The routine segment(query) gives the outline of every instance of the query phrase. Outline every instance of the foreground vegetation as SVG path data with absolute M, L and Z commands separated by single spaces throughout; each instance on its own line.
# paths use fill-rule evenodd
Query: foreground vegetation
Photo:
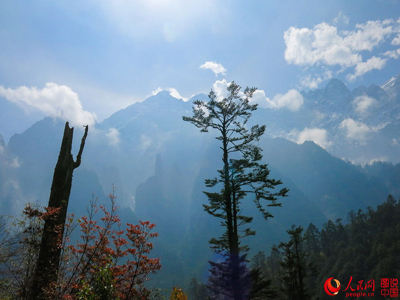
M 96 198 L 92 200 L 87 215 L 75 220 L 72 215 L 67 218 L 65 233 L 58 246 L 61 250 L 61 257 L 56 283 L 46 289 L 43 298 L 50 299 L 147 299 L 151 292 L 144 285 L 149 278 L 148 276 L 161 268 L 160 258 L 149 258 L 150 253 L 153 248 L 151 241 L 158 234 L 151 232 L 155 225 L 148 222 L 141 222 L 136 225 L 130 224 L 122 225 L 117 214 L 117 208 L 114 195 L 110 194 L 110 207 L 108 211 L 105 206 L 98 206 Z M 30 299 L 35 270 L 45 220 L 56 217 L 58 210 L 52 209 L 42 209 L 37 205 L 33 206 L 29 204 L 24 209 L 22 217 L 16 219 L 11 223 L 2 222 L 4 235 L 1 244 L 0 264 L 1 262 L 0 293 L 1 299 Z M 74 233 L 75 227 L 79 227 L 80 235 L 77 243 L 71 243 L 70 238 Z
M 301 226 L 294 226 L 288 230 L 288 239 L 268 251 L 261 251 L 249 260 L 243 260 L 243 272 L 248 273 L 254 284 L 253 291 L 247 299 L 324 299 L 328 297 L 323 288 L 324 282 L 331 277 L 338 278 L 342 285 L 341 291 L 345 289 L 351 280 L 349 290 L 360 291 L 360 280 L 364 284 L 373 279 L 375 283 L 375 299 L 385 299 L 381 295 L 380 278 L 400 278 L 400 199 L 389 196 L 386 201 L 375 209 L 369 208 L 365 211 L 350 212 L 345 222 L 341 220 L 329 221 L 319 229 L 311 223 L 305 231 Z M 160 258 L 150 258 L 152 247 L 151 239 L 156 238 L 157 234 L 152 231 L 155 225 L 144 221 L 136 225 L 128 225 L 123 229 L 119 221 L 115 199 L 111 194 L 109 212 L 105 206 L 98 206 L 94 198 L 88 215 L 77 219 L 69 215 L 67 230 L 61 246 L 63 251 L 58 282 L 52 289 L 47 291 L 47 299 L 167 299 L 212 299 L 209 287 L 219 283 L 210 277 L 209 282 L 201 282 L 194 278 L 182 289 L 175 287 L 169 291 L 149 290 L 145 283 L 150 279 L 150 275 L 161 268 Z M 49 218 L 56 212 L 33 205 L 27 205 L 20 218 L 1 216 L 0 264 L 0 299 L 27 299 L 38 253 L 44 218 Z M 346 292 L 340 292 L 334 299 L 344 299 Z M 76 237 L 79 228 L 80 243 L 70 242 Z
M 339 279 L 342 287 L 334 299 L 346 299 L 345 289 L 353 292 L 372 291 L 374 282 L 374 299 L 385 299 L 380 284 L 381 279 L 394 279 L 394 283 L 400 276 L 400 239 L 400 199 L 396 200 L 393 196 L 389 195 L 386 201 L 375 209 L 369 208 L 365 211 L 350 211 L 345 222 L 340 219 L 334 221 L 330 220 L 319 229 L 311 223 L 305 231 L 300 225 L 288 229 L 288 239 L 268 251 L 261 251 L 251 259 L 248 265 L 253 272 L 257 270 L 260 276 L 270 283 L 268 287 L 270 294 L 262 298 L 248 298 L 251 299 L 331 299 L 324 290 L 324 282 L 331 277 Z M 201 297 L 206 287 L 193 279 L 190 285 L 190 299 L 206 299 Z M 372 299 L 367 297 L 359 297 L 356 299 Z
M 320 230 L 311 223 L 306 231 L 300 226 L 293 225 L 288 231 L 289 239 L 272 248 L 269 257 L 262 251 L 249 261 L 248 254 L 249 246 L 242 244 L 242 239 L 256 233 L 250 226 L 254 217 L 243 215 L 242 201 L 248 201 L 251 194 L 256 206 L 266 220 L 274 216 L 268 211 L 270 207 L 281 206 L 277 198 L 287 196 L 288 188 L 274 189 L 283 183 L 279 180 L 269 178 L 269 170 L 267 164 L 261 164 L 262 150 L 258 145 L 258 141 L 265 131 L 265 126 L 256 125 L 247 130 L 246 123 L 257 106 L 248 104 L 256 88 L 241 90 L 233 81 L 228 88 L 228 97 L 219 100 L 211 90 L 208 102 L 194 101 L 193 117 L 183 117 L 206 133 L 210 127 L 215 129 L 222 153 L 222 168 L 218 170 L 219 177 L 205 180 L 205 185 L 215 190 L 205 192 L 210 204 L 203 206 L 206 212 L 221 220 L 222 236 L 210 238 L 211 249 L 216 255 L 216 259 L 211 262 L 207 282 L 200 282 L 194 277 L 186 289 L 190 299 L 258 300 L 265 299 L 322 299 L 327 297 L 326 282 L 335 276 L 348 284 L 346 290 L 355 291 L 370 289 L 375 293 L 375 283 L 381 278 L 397 280 L 399 271 L 400 205 L 392 196 L 376 210 L 350 212 L 348 224 L 340 220 L 330 221 Z M 76 219 L 67 213 L 73 170 L 79 166 L 88 130 L 87 126 L 75 161 L 71 153 L 73 129 L 66 124 L 60 154 L 55 170 L 48 208 L 42 208 L 37 205 L 26 205 L 21 218 L 12 220 L 2 217 L 0 243 L 0 299 L 45 300 L 49 299 L 90 300 L 114 299 L 118 300 L 139 299 L 165 299 L 166 295 L 158 289 L 150 290 L 146 284 L 150 275 L 161 269 L 160 258 L 150 257 L 153 246 L 151 240 L 159 235 L 151 231 L 156 226 L 148 221 L 141 221 L 136 224 L 122 224 L 118 216 L 114 191 L 109 196 L 110 204 L 98 206 L 96 198 L 92 199 L 87 215 Z M 186 293 L 176 286 L 167 292 L 169 299 L 187 299 Z M 345 293 L 339 293 L 338 299 L 344 298 Z M 214 189 L 219 183 L 220 191 Z M 380 290 L 377 283 L 377 296 Z

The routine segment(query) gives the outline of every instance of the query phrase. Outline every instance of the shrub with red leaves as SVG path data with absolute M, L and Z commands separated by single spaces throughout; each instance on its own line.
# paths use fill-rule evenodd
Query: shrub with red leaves
M 66 269 L 64 280 L 60 281 L 58 289 L 65 299 L 148 299 L 149 292 L 144 286 L 145 282 L 149 280 L 149 274 L 161 269 L 160 259 L 148 257 L 154 245 L 149 241 L 159 234 L 151 232 L 155 225 L 147 221 L 135 225 L 127 223 L 125 230 L 121 229 L 121 223 L 119 218 L 116 214 L 115 195 L 110 193 L 111 205 L 111 213 L 103 206 L 98 207 L 95 200 L 91 202 L 91 208 L 88 215 L 78 220 L 81 233 L 81 242 L 76 245 L 69 245 L 64 255 L 64 261 L 73 261 L 72 266 Z M 103 214 L 99 221 L 94 218 L 100 210 Z M 86 294 L 82 296 L 83 290 Z M 72 224 L 71 220 L 68 224 Z
M 45 293 L 45 299 L 92 300 L 108 300 L 149 299 L 150 292 L 144 285 L 149 279 L 149 275 L 161 269 L 160 258 L 149 258 L 153 245 L 150 240 L 159 235 L 151 230 L 156 226 L 148 221 L 141 221 L 136 225 L 127 223 L 124 229 L 117 214 L 116 198 L 112 192 L 109 196 L 111 203 L 111 209 L 107 210 L 106 206 L 97 206 L 97 199 L 93 198 L 87 215 L 74 222 L 73 215 L 69 216 L 65 225 L 64 235 L 54 247 L 62 247 L 62 257 L 58 274 L 58 280 Z M 56 217 L 58 210 L 50 208 L 41 209 L 27 205 L 23 214 L 30 220 L 38 220 L 38 224 L 42 225 L 44 219 Z M 32 225 L 24 226 L 20 230 L 24 235 L 15 235 L 14 239 L 22 237 L 18 244 L 22 250 L 33 240 L 41 239 L 39 230 L 31 231 Z M 14 291 L 14 299 L 28 299 L 31 275 L 29 272 L 29 278 L 19 281 L 13 281 L 12 285 L 16 285 L 9 291 Z M 19 267 L 18 272 L 23 274 L 26 265 L 32 273 L 32 262 L 27 266 L 25 256 L 29 256 L 30 261 L 38 255 L 27 254 L 12 258 L 13 263 Z M 69 240 L 72 232 L 76 227 L 80 228 L 80 240 L 74 245 Z M 0 284 L 1 291 L 4 284 Z M 22 282 L 24 286 L 18 286 Z M 34 250 L 38 251 L 37 245 Z M 12 286 L 8 285 L 7 290 Z

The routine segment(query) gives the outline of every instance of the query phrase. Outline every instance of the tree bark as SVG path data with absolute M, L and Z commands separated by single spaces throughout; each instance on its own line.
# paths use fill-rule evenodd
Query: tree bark
M 228 232 L 229 252 L 229 262 L 230 266 L 228 270 L 231 274 L 232 281 L 230 283 L 232 288 L 233 296 L 233 300 L 239 300 L 243 299 L 243 291 L 241 288 L 240 277 L 239 244 L 237 232 L 237 225 L 235 211 L 236 207 L 232 195 L 232 190 L 233 188 L 230 183 L 229 172 L 229 164 L 228 143 L 227 134 L 224 121 L 222 134 L 223 138 L 223 151 L 224 173 L 224 197 L 226 209 L 225 210 L 227 214 L 227 228 Z
M 80 166 L 82 154 L 88 132 L 88 126 L 85 126 L 85 131 L 81 141 L 80 148 L 75 162 L 71 153 L 74 127 L 70 128 L 68 122 L 66 122 L 60 151 L 57 163 L 54 172 L 49 201 L 48 205 L 49 209 L 58 209 L 59 211 L 53 216 L 45 220 L 39 255 L 31 290 L 30 300 L 34 300 L 45 299 L 45 291 L 50 289 L 57 281 L 57 278 L 60 262 L 62 240 L 64 232 L 64 226 L 66 221 L 67 211 L 71 188 L 72 184 L 73 170 Z

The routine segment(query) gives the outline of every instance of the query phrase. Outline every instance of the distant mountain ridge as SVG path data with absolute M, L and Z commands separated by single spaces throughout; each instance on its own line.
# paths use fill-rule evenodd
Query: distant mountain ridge
M 301 93 L 304 99 L 304 105 L 297 111 L 293 112 L 286 110 L 259 109 L 256 122 L 267 125 L 267 131 L 270 136 L 281 137 L 297 142 L 301 140 L 301 136 L 308 132 L 307 139 L 318 143 L 333 155 L 358 164 L 363 164 L 381 160 L 396 163 L 400 162 L 400 76 L 396 75 L 381 86 L 376 85 L 362 86 L 350 91 L 344 83 L 337 79 L 331 79 L 324 88 Z M 309 129 L 316 129 L 320 131 L 314 131 L 314 136 Z M 322 135 L 326 143 L 321 143 Z
M 207 242 L 209 238 L 221 234 L 219 224 L 203 211 L 202 204 L 206 203 L 204 179 L 216 176 L 216 170 L 221 167 L 221 152 L 213 133 L 200 133 L 198 128 L 182 120 L 182 116 L 191 116 L 193 99 L 207 100 L 207 96 L 202 94 L 195 96 L 187 102 L 174 98 L 167 92 L 160 93 L 115 113 L 89 130 L 81 166 L 75 171 L 70 203 L 70 208 L 78 216 L 84 213 L 93 192 L 103 201 L 107 201 L 105 194 L 115 185 L 118 204 L 126 222 L 149 220 L 157 224 L 156 231 L 160 233 L 159 241 L 155 245 L 155 254 L 165 258 L 164 271 L 169 275 L 160 280 L 169 280 L 178 282 L 202 272 L 206 261 L 212 258 Z M 307 226 L 311 222 L 320 225 L 328 219 L 346 218 L 348 211 L 362 209 L 382 203 L 389 193 L 400 193 L 400 183 L 394 179 L 400 177 L 400 167 L 389 164 L 377 164 L 370 168 L 357 166 L 346 161 L 362 157 L 365 162 L 375 157 L 387 157 L 396 162 L 399 156 L 399 107 L 400 100 L 397 91 L 399 84 L 399 76 L 381 86 L 360 87 L 351 91 L 340 80 L 332 79 L 325 88 L 302 93 L 305 102 L 297 113 L 284 109 L 259 109 L 253 113 L 250 124 L 266 124 L 267 132 L 260 141 L 265 163 L 269 164 L 272 178 L 281 179 L 290 190 L 288 198 L 282 200 L 282 208 L 273 208 L 274 218 L 266 222 L 255 208 L 252 199 L 245 199 L 243 206 L 244 213 L 254 216 L 254 226 L 258 234 L 247 241 L 255 249 L 264 250 L 281 240 L 292 224 Z M 12 137 L 7 145 L 0 139 L 0 211 L 16 213 L 26 201 L 37 201 L 46 204 L 49 194 L 52 176 L 62 137 L 64 121 L 45 118 L 22 133 Z M 297 143 L 301 132 L 308 128 L 325 130 L 328 146 L 324 149 L 312 142 Z M 76 155 L 82 132 L 82 128 L 75 128 L 74 151 Z M 353 125 L 358 132 L 349 137 L 348 128 L 342 124 Z M 191 253 L 195 260 L 184 257 L 183 253 Z M 174 283 L 167 281 L 165 285 L 170 286 Z
M 305 102 L 299 110 L 294 112 L 284 109 L 267 109 L 259 108 L 253 115 L 250 123 L 265 124 L 267 128 L 267 135 L 273 138 L 278 136 L 298 143 L 300 135 L 308 129 L 318 129 L 317 133 L 323 133 L 327 142 L 323 147 L 334 156 L 350 161 L 362 163 L 381 160 L 397 163 L 400 159 L 400 76 L 396 75 L 381 86 L 361 86 L 351 91 L 339 79 L 333 79 L 323 88 L 302 93 Z M 177 159 L 180 155 L 184 157 L 191 153 L 176 146 L 186 137 L 190 140 L 185 146 L 192 146 L 196 148 L 193 153 L 197 153 L 212 142 L 210 135 L 200 134 L 196 128 L 182 121 L 182 116 L 191 114 L 193 99 L 207 100 L 207 96 L 203 94 L 194 96 L 187 102 L 174 98 L 166 90 L 150 97 L 142 102 L 133 104 L 122 110 L 118 111 L 93 128 L 89 140 L 96 153 L 90 156 L 89 165 L 93 164 L 104 171 L 96 170 L 105 191 L 109 180 L 110 169 L 115 170 L 115 176 L 121 177 L 119 169 L 133 168 L 139 172 L 131 172 L 131 181 L 134 187 L 129 193 L 133 195 L 135 189 L 145 177 L 151 176 L 152 165 L 156 156 L 163 152 L 169 153 L 166 158 Z M 46 118 L 38 122 L 21 134 L 13 135 L 8 145 L 0 146 L 8 151 L 23 166 L 28 165 L 39 170 L 51 168 L 58 151 L 59 129 L 64 122 Z M 44 153 L 50 151 L 50 161 L 39 162 L 44 156 L 36 157 L 32 152 Z M 318 144 L 318 136 L 310 135 L 303 140 L 313 140 Z M 74 133 L 78 143 L 80 128 Z M 32 185 L 41 190 L 40 185 Z
M 294 112 L 284 109 L 269 109 L 259 108 L 253 119 L 253 123 L 266 124 L 268 133 L 271 137 L 282 137 L 296 142 L 300 140 L 301 133 L 308 129 L 319 129 L 325 132 L 326 144 L 321 144 L 316 136 L 309 135 L 308 139 L 318 143 L 335 156 L 360 164 L 381 160 L 396 163 L 400 162 L 400 74 L 392 78 L 382 85 L 360 86 L 351 91 L 343 82 L 335 78 L 331 79 L 324 88 L 301 92 L 304 99 L 304 104 L 299 110 Z M 151 97 L 140 103 L 136 103 L 123 110 L 118 111 L 97 126 L 102 129 L 107 130 L 113 127 L 119 130 L 124 130 L 123 127 L 135 119 L 143 121 L 140 116 L 152 111 L 162 123 L 165 114 L 172 114 L 179 123 L 180 121 L 179 114 L 185 111 L 191 111 L 191 104 L 194 99 L 206 100 L 207 96 L 203 94 L 195 96 L 187 102 L 172 97 L 166 90 L 156 95 Z

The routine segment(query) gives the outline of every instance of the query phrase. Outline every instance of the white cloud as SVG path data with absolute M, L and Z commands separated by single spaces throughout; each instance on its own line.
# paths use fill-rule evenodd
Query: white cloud
M 288 109 L 292 111 L 298 111 L 303 104 L 304 100 L 301 94 L 297 90 L 291 89 L 287 93 L 282 95 L 278 94 L 271 100 L 265 96 L 265 92 L 262 90 L 257 90 L 254 94 L 252 100 L 251 98 L 251 103 L 255 103 L 259 104 L 259 107 L 266 108 L 278 108 L 276 109 L 284 108 Z
M 369 126 L 361 122 L 353 120 L 354 119 L 348 118 L 347 118 L 340 123 L 339 128 L 346 130 L 346 136 L 347 138 L 352 140 L 356 140 L 362 143 L 365 143 L 367 136 L 372 130 Z
M 396 46 L 400 45 L 400 33 L 396 36 L 398 37 L 396 37 L 392 40 L 391 44 Z
M 357 24 L 355 29 L 351 31 L 338 31 L 337 27 L 328 24 L 324 22 L 316 25 L 312 29 L 291 27 L 284 33 L 284 38 L 286 45 L 285 56 L 285 60 L 289 63 L 305 67 L 317 65 L 323 65 L 328 67 L 339 66 L 342 72 L 344 69 L 355 67 L 355 73 L 348 75 L 348 79 L 352 80 L 374 69 L 380 69 L 385 66 L 386 60 L 375 56 L 363 61 L 361 54 L 362 51 L 371 51 L 395 34 L 400 34 L 400 25 L 390 19 L 385 20 L 369 21 L 362 24 Z M 318 76 L 314 78 L 306 77 L 301 81 L 304 86 L 315 87 L 321 80 Z M 393 45 L 400 43 L 400 35 L 391 41 Z M 381 53 L 377 56 L 384 55 L 386 53 Z M 392 55 L 393 58 L 397 58 L 391 53 L 387 53 Z
M 304 100 L 301 94 L 297 90 L 291 89 L 285 95 L 277 94 L 272 100 L 265 96 L 265 90 L 256 90 L 250 100 L 250 103 L 255 104 L 259 104 L 259 107 L 264 108 L 284 108 L 288 109 L 292 111 L 297 111 L 303 104 Z M 213 91 L 215 92 L 217 99 L 222 99 L 227 97 L 228 95 L 227 87 L 231 84 L 224 79 L 220 81 L 217 80 L 213 85 Z
M 320 76 L 321 75 L 317 75 L 313 77 L 309 74 L 301 78 L 300 81 L 301 85 L 308 88 L 312 89 L 316 89 L 320 83 L 328 79 L 332 78 L 332 72 L 328 70 L 323 74 Z
M 373 57 L 369 59 L 365 62 L 361 62 L 356 65 L 354 74 L 348 74 L 346 78 L 350 81 L 354 81 L 357 77 L 361 76 L 370 71 L 376 69 L 380 70 L 384 67 L 387 61 L 387 59 L 381 59 L 383 58 L 373 56 Z
M 226 75 L 226 71 L 227 71 L 222 65 L 215 62 L 208 61 L 199 67 L 201 69 L 209 69 L 214 72 L 217 77 L 218 75 L 219 74 Z
M 110 128 L 106 136 L 108 138 L 109 142 L 109 144 L 114 146 L 119 144 L 120 140 L 120 132 L 115 128 Z
M 397 59 L 400 57 L 400 49 L 396 49 L 398 50 L 387 51 L 384 53 L 382 54 L 385 56 L 390 58 Z
M 38 89 L 34 87 L 29 88 L 25 86 L 21 86 L 15 89 L 0 87 L 0 96 L 3 97 L 9 101 L 18 105 L 26 111 L 28 111 L 33 108 L 42 112 L 49 116 L 59 118 L 70 122 L 72 126 L 92 125 L 95 123 L 96 115 L 84 110 L 77 94 L 69 87 L 64 85 L 58 85 L 54 83 L 47 83 L 43 89 Z
M 286 108 L 292 111 L 296 111 L 300 109 L 304 102 L 303 97 L 297 90 L 291 89 L 293 90 L 289 90 L 285 95 L 278 94 L 273 98 L 273 102 L 275 103 L 277 108 Z
M 157 89 L 151 92 L 151 96 L 152 94 L 153 96 L 158 94 L 160 92 L 164 90 L 160 87 L 157 88 Z
M 333 19 L 334 24 L 337 24 L 342 23 L 348 25 L 349 23 L 349 18 L 340 11 L 338 15 L 338 16 Z
M 187 101 L 188 99 L 184 97 L 181 96 L 178 91 L 174 88 L 168 88 L 168 90 L 171 96 L 177 99 L 182 99 L 183 101 Z
M 226 79 L 222 79 L 224 80 L 218 80 L 213 84 L 213 88 L 212 88 L 218 100 L 221 100 L 227 97 L 228 95 L 227 87 L 230 85 L 230 82 L 227 82 Z
M 258 89 L 253 93 L 253 97 L 249 100 L 251 104 L 258 104 L 262 108 L 275 108 L 279 109 L 282 108 L 286 108 L 292 111 L 297 111 L 303 104 L 304 100 L 302 96 L 298 91 L 293 89 L 282 95 L 278 93 L 272 100 L 266 96 L 265 91 Z M 221 100 L 227 97 L 229 93 L 226 88 L 231 84 L 224 79 L 222 80 L 217 80 L 213 85 L 213 91 L 215 92 L 217 100 Z
M 312 141 L 318 145 L 325 149 L 329 148 L 332 144 L 332 142 L 328 141 L 327 135 L 327 131 L 325 129 L 315 128 L 305 128 L 304 130 L 300 132 L 298 136 L 297 143 L 300 144 L 304 143 L 306 141 Z
M 359 51 L 366 50 L 371 51 L 388 37 L 395 33 L 397 29 L 392 26 L 394 20 L 386 20 L 382 21 L 376 20 L 378 21 L 369 21 L 363 24 L 357 24 L 356 27 L 359 30 L 353 31 L 349 31 L 343 32 L 346 36 L 343 41 L 348 47 L 354 51 Z
M 267 97 L 266 96 L 264 90 L 256 90 L 253 94 L 253 96 L 250 101 L 251 104 L 257 104 L 262 108 L 277 108 L 277 105 L 273 102 Z
M 363 114 L 367 112 L 371 106 L 373 106 L 376 102 L 377 101 L 373 98 L 363 95 L 364 96 L 359 96 L 354 99 L 353 104 L 355 106 L 354 109 L 357 113 Z
M 302 66 L 311 65 L 322 63 L 328 65 L 339 65 L 343 67 L 348 67 L 354 65 L 362 59 L 358 54 L 353 52 L 344 42 L 344 38 L 338 35 L 337 28 L 326 23 L 320 23 L 312 29 L 304 28 L 299 29 L 291 26 L 284 34 L 284 37 L 286 45 L 285 58 L 287 62 Z
M 381 123 L 376 126 L 372 126 L 371 129 L 372 131 L 376 132 L 380 130 L 385 128 L 388 124 L 389 126 L 389 122 L 385 122 L 387 123 Z
M 180 99 L 184 101 L 188 101 L 188 99 L 184 97 L 181 96 L 178 91 L 174 88 L 169 87 L 164 89 L 163 89 L 160 87 L 159 86 L 156 90 L 152 91 L 151 95 L 155 95 L 162 91 L 167 91 L 173 97 L 177 99 Z
M 353 104 L 355 112 L 356 112 L 362 115 L 365 115 L 372 106 L 376 104 L 376 100 L 373 98 L 363 95 L 364 96 L 359 96 L 354 99 L 352 104 Z

